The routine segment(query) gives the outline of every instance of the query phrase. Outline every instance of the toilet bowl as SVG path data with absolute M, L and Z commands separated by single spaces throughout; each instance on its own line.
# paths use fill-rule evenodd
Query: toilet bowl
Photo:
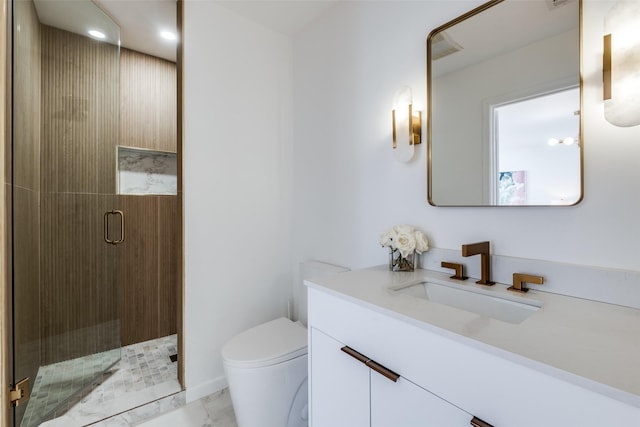
M 238 427 L 304 427 L 308 426 L 307 349 L 307 332 L 305 327 L 284 317 L 260 325 L 240 333 L 225 344 L 222 350 L 223 363 Z

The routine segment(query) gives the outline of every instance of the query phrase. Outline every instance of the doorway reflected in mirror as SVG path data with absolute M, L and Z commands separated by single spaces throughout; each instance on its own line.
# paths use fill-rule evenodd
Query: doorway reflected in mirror
M 491 120 L 494 124 L 490 138 L 491 144 L 492 176 L 497 177 L 492 190 L 493 205 L 539 205 L 574 204 L 580 196 L 580 148 L 579 144 L 580 116 L 580 95 L 578 86 L 490 106 Z M 526 193 L 524 190 L 526 176 Z

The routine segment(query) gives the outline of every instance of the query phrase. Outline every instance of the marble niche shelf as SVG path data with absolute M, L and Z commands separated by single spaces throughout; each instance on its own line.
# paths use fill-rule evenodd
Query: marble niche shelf
M 176 153 L 151 150 L 132 147 L 117 146 L 117 193 L 131 195 L 177 195 L 177 162 Z

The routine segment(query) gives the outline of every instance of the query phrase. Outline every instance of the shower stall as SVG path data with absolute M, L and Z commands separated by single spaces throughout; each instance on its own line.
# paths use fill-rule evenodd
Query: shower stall
M 11 146 L 7 158 L 8 205 L 10 214 L 11 328 L 12 381 L 16 386 L 13 414 L 14 426 L 34 427 L 64 410 L 97 379 L 114 372 L 112 368 L 121 358 L 121 346 L 174 335 L 177 331 L 179 235 L 177 185 L 177 140 L 176 63 L 120 46 L 120 27 L 91 0 L 12 0 L 11 115 Z
M 22 386 L 31 390 L 14 409 L 14 424 L 34 427 L 120 359 L 120 332 L 118 260 L 119 244 L 125 239 L 123 214 L 118 208 L 118 197 L 115 193 L 113 157 L 119 134 L 119 28 L 91 2 L 66 2 L 67 9 L 58 12 L 72 16 L 83 15 L 87 26 L 100 27 L 102 41 L 80 34 L 86 29 L 78 27 L 76 32 L 61 30 L 39 20 L 36 7 L 50 8 L 54 2 L 13 1 L 12 116 L 11 210 L 12 214 L 13 380 L 27 379 Z

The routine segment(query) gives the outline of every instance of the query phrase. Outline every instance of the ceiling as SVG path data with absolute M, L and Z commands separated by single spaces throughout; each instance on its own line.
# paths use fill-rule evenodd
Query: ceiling
M 175 62 L 176 58 L 176 42 L 163 39 L 159 36 L 161 31 L 169 31 L 176 34 L 176 15 L 177 5 L 175 0 L 94 0 L 94 2 L 120 26 L 120 34 L 121 46 Z
M 550 8 L 546 1 L 512 1 L 500 3 L 481 13 L 453 25 L 445 29 L 445 37 L 462 47 L 462 49 L 450 55 L 434 61 L 432 72 L 434 77 L 467 67 L 472 64 L 477 64 L 486 60 L 548 38 L 579 28 L 580 18 L 579 2 L 572 0 L 560 2 L 556 7 Z
M 160 37 L 160 31 L 168 31 L 176 33 L 176 0 L 93 0 L 33 0 L 40 23 L 85 36 L 87 36 L 88 30 L 97 29 L 106 35 L 105 41 L 115 44 L 119 41 L 121 46 L 175 62 L 176 58 L 176 42 L 166 40 Z
M 176 43 L 158 37 L 161 31 L 170 31 L 176 34 L 176 13 L 177 5 L 175 0 L 93 0 L 93 2 L 120 27 L 120 43 L 123 47 L 176 62 Z M 209 0 L 253 21 L 286 35 L 293 35 L 313 21 L 340 0 Z M 75 0 L 34 0 L 40 21 L 44 24 L 76 33 L 86 35 L 89 25 L 109 26 L 103 14 L 96 13 L 90 0 L 81 1 Z M 117 44 L 117 29 L 110 28 L 107 40 Z

